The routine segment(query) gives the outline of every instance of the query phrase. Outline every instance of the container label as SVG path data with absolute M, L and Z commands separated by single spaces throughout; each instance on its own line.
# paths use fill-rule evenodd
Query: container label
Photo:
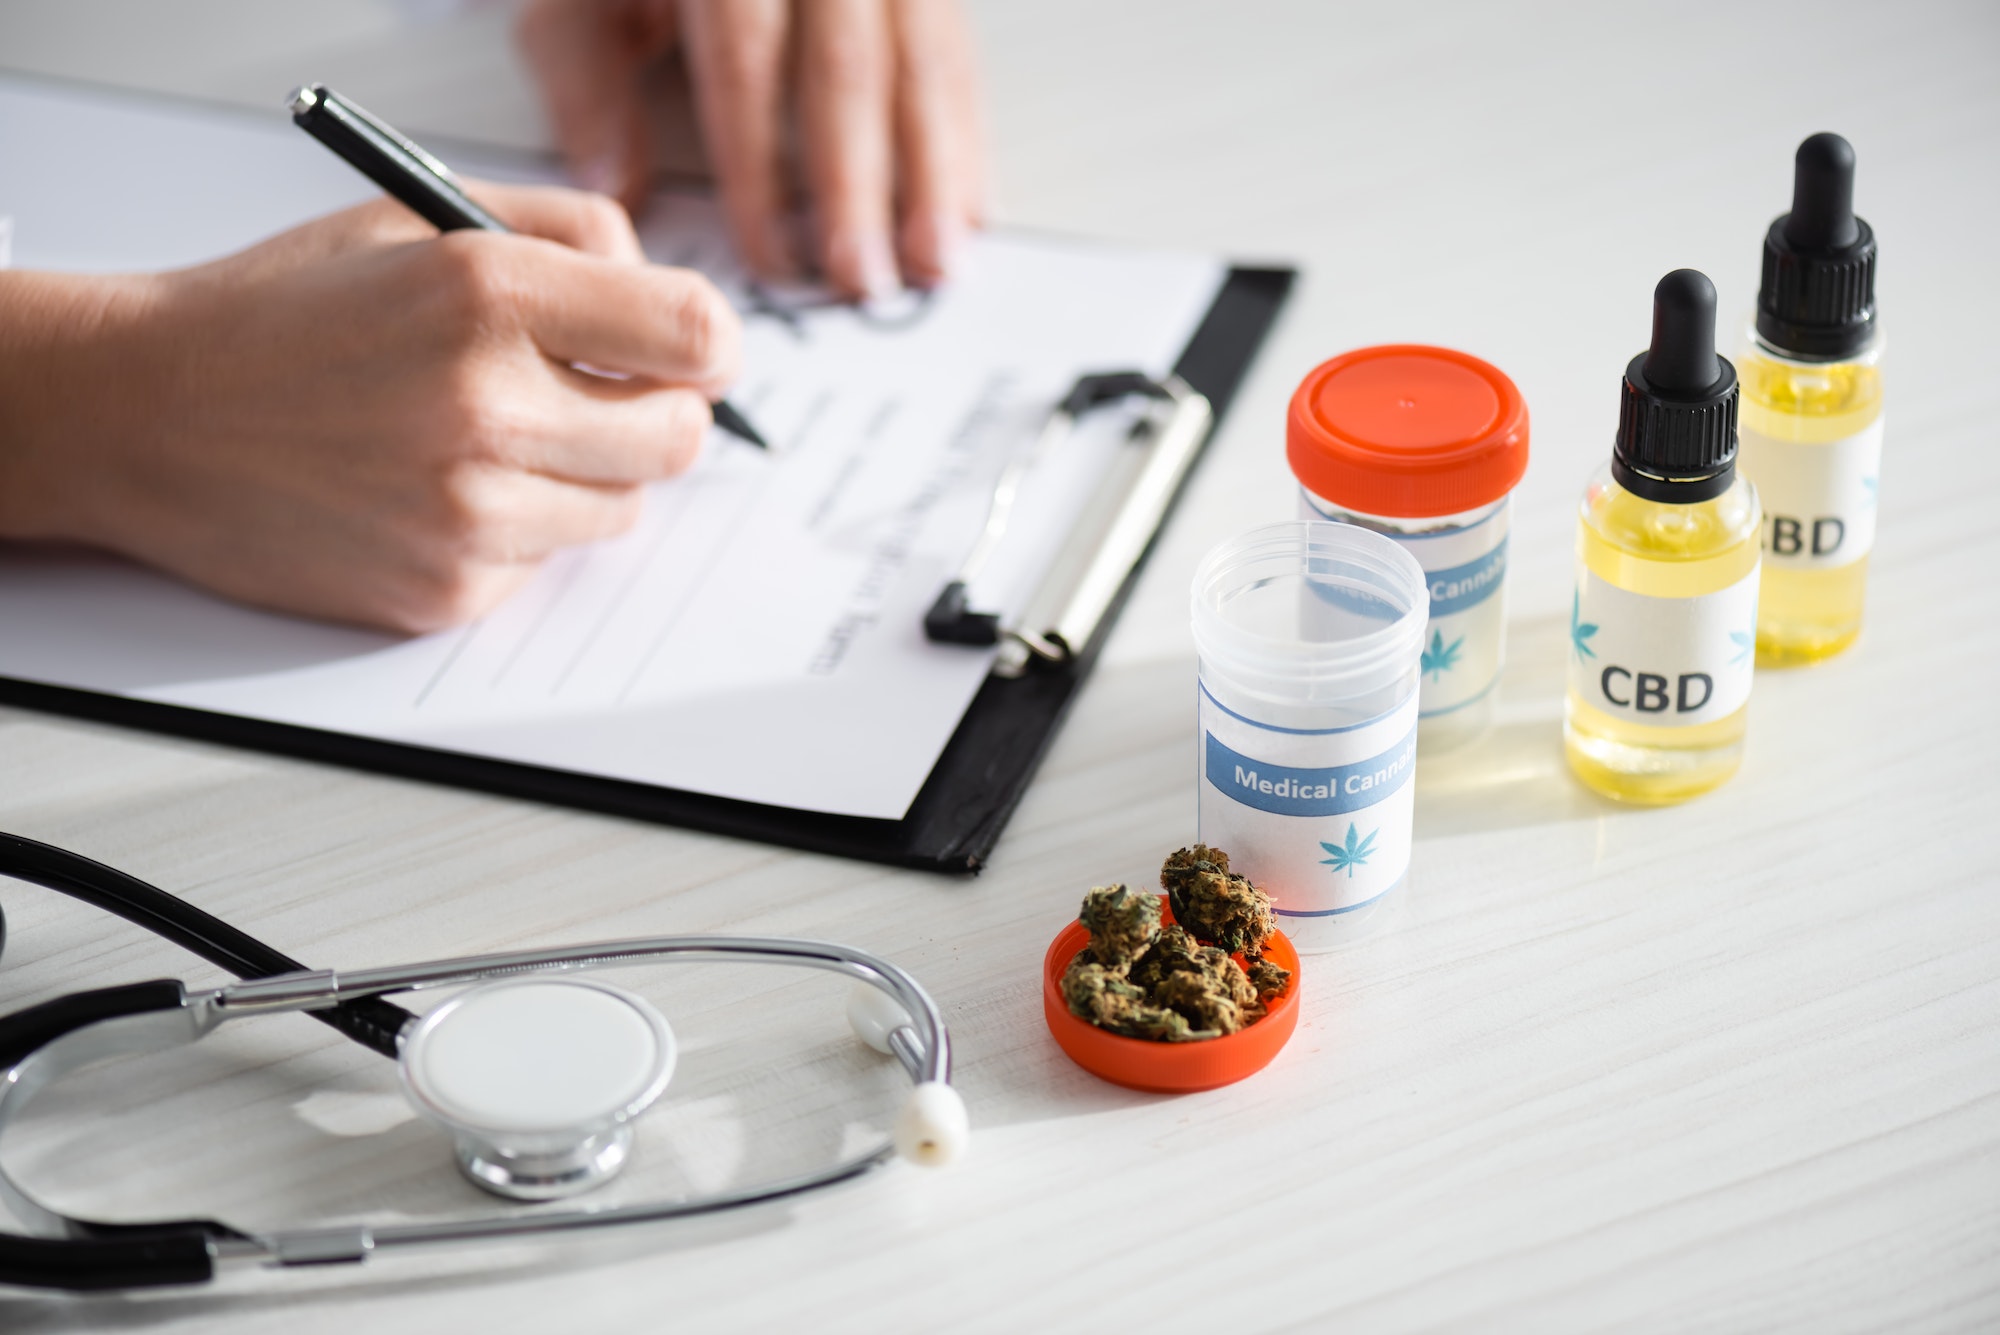
M 1609 714 L 1658 727 L 1693 726 L 1727 717 L 1746 703 L 1752 686 L 1759 570 L 1754 568 L 1735 584 L 1711 594 L 1685 598 L 1652 597 L 1617 588 L 1583 566 L 1573 598 L 1570 630 L 1569 687 L 1580 699 Z
M 1306 731 L 1265 724 L 1223 707 L 1204 686 L 1199 690 L 1198 839 L 1230 854 L 1231 866 L 1272 895 L 1279 915 L 1322 918 L 1362 908 L 1396 888 L 1405 877 L 1410 859 L 1418 703 L 1416 694 L 1387 714 L 1348 728 Z
M 1503 534 L 1498 546 L 1469 562 L 1437 571 L 1426 571 L 1430 597 L 1430 615 L 1433 620 L 1458 614 L 1478 605 L 1499 592 L 1506 570 L 1507 543 Z
M 1426 575 L 1431 604 L 1422 657 L 1421 714 L 1426 717 L 1448 713 L 1485 696 L 1497 677 L 1503 662 L 1505 611 L 1503 594 L 1507 564 L 1510 505 L 1502 503 L 1477 523 L 1416 534 L 1383 533 L 1416 558 Z M 1303 517 L 1334 522 L 1353 522 L 1347 515 L 1302 491 Z
M 1740 432 L 1739 463 L 1756 487 L 1763 510 L 1762 549 L 1765 561 L 1776 567 L 1792 569 L 1827 569 L 1847 565 L 1869 554 L 1876 532 L 1877 489 L 1884 425 L 1880 417 L 1863 431 L 1835 441 L 1812 443 L 1778 440 L 1747 428 Z

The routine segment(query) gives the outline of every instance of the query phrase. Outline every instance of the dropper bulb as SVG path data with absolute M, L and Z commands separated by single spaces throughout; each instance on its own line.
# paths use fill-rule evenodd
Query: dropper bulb
M 1855 154 L 1849 142 L 1837 134 L 1822 132 L 1806 138 L 1796 151 L 1794 193 L 1791 211 L 1784 225 L 1785 240 L 1800 251 L 1838 250 L 1853 245 L 1860 236 L 1852 205 L 1855 164 Z
M 1709 278 L 1693 269 L 1678 269 L 1665 275 L 1656 286 L 1651 343 L 1642 367 L 1647 382 L 1656 392 L 1700 396 L 1716 384 L 1722 373 L 1715 350 L 1716 292 Z

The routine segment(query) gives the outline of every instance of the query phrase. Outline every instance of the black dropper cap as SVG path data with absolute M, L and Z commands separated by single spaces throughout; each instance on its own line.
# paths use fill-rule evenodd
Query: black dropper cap
M 1679 269 L 1666 274 L 1655 288 L 1651 346 L 1628 363 L 1622 387 L 1619 425 L 1612 460 L 1613 477 L 1626 490 L 1648 499 L 1672 503 L 1694 503 L 1721 495 L 1733 483 L 1737 448 L 1738 383 L 1733 365 L 1715 353 L 1716 292 L 1710 280 L 1697 270 Z
M 1760 338 L 1778 351 L 1811 360 L 1836 360 L 1856 354 L 1872 336 L 1875 318 L 1874 290 L 1876 243 L 1871 227 L 1852 212 L 1855 155 L 1850 144 L 1837 134 L 1820 133 L 1803 140 L 1796 153 L 1792 211 L 1776 219 L 1766 233 L 1756 325 Z

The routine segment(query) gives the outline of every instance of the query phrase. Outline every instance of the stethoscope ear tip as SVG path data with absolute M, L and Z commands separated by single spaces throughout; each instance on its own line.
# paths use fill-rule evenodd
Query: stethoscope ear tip
M 915 1085 L 899 1113 L 893 1128 L 893 1143 L 900 1157 L 925 1167 L 942 1167 L 953 1163 L 963 1155 L 969 1140 L 969 1121 L 963 1098 L 947 1083 L 932 1081 Z

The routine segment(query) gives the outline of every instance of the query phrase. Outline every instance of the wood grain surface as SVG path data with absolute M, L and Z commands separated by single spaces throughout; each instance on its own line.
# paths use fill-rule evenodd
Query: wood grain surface
M 69 846 L 175 890 L 318 966 L 350 966 L 620 934 L 725 931 L 829 936 L 887 954 L 922 977 L 946 1009 L 975 1130 L 970 1157 L 946 1173 L 900 1167 L 793 1204 L 582 1239 L 378 1258 L 363 1268 L 237 1274 L 207 1290 L 82 1299 L 0 1295 L 6 1331 L 1137 1330 L 1990 1330 L 2000 1325 L 2000 829 L 1994 667 L 2000 660 L 2000 457 L 1993 324 L 2000 307 L 2000 10 L 1988 4 L 1389 5 L 988 0 L 977 5 L 991 103 L 998 221 L 1302 263 L 1304 285 L 1159 547 L 1098 671 L 983 877 L 933 878 L 39 716 L 0 711 L 0 828 Z M 1396 339 L 1450 343 L 1490 358 L 1518 379 L 1534 414 L 1534 459 L 1518 497 L 1499 727 L 1473 752 L 1420 765 L 1413 886 L 1392 933 L 1306 965 L 1301 1031 L 1271 1069 L 1237 1087 L 1177 1099 L 1120 1091 L 1071 1067 L 1044 1032 L 1036 986 L 1041 952 L 1091 883 L 1150 880 L 1162 854 L 1192 834 L 1194 714 L 1185 589 L 1200 553 L 1234 531 L 1293 511 L 1281 433 L 1288 391 L 1313 363 L 1348 347 Z M 1842 131 L 1859 151 L 1858 207 L 1882 237 L 1880 297 L 1890 341 L 1887 475 L 1866 632 L 1854 650 L 1821 668 L 1759 675 L 1746 766 L 1724 790 L 1675 810 L 1617 810 L 1567 778 L 1558 737 L 1575 500 L 1614 429 L 1619 370 L 1646 338 L 1653 281 L 1682 264 L 1712 275 L 1733 328 L 1753 301 L 1761 230 L 1788 205 L 1791 148 L 1817 129 Z M 7 1146 L 7 1164 L 59 1205 L 127 1219 L 217 1211 L 248 1225 L 490 1207 L 452 1174 L 443 1140 L 405 1114 L 388 1065 L 298 1018 L 277 1018 L 182 1053 L 87 1073 L 53 1092 Z M 325 78 L 414 130 L 532 145 L 544 132 L 492 6 L 439 17 L 437 5 L 0 2 L 0 64 L 272 107 L 296 81 Z M 651 980 L 690 1049 L 628 1189 L 698 1190 L 819 1161 L 882 1127 L 899 1086 L 846 1035 L 837 986 L 740 970 Z M 173 949 L 57 896 L 9 882 L 0 1008 L 161 974 L 220 980 Z

